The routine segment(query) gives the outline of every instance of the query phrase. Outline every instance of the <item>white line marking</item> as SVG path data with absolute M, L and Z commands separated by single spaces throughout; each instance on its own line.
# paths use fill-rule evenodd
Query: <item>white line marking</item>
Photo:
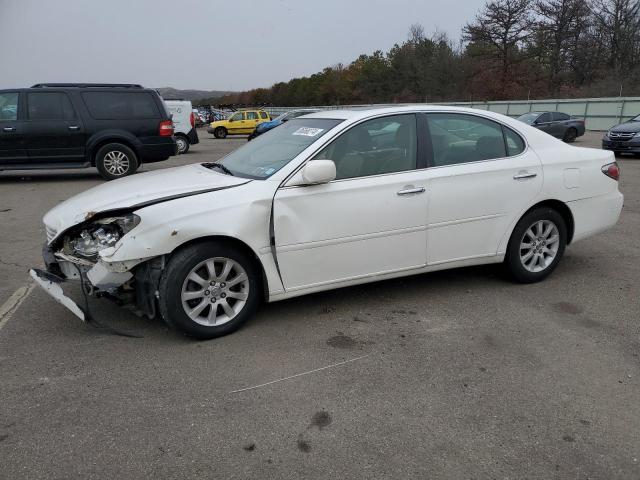
M 368 357 L 370 354 L 362 356 L 334 364 L 312 370 L 287 377 L 272 381 L 262 384 L 233 391 L 229 394 L 237 393 L 259 388 L 287 380 L 306 375 L 327 369 L 342 365 L 349 363 Z
M 21 287 L 14 292 L 11 296 L 0 308 L 0 331 L 11 318 L 13 314 L 20 306 L 23 301 L 28 297 L 35 287 L 35 283 L 31 283 Z

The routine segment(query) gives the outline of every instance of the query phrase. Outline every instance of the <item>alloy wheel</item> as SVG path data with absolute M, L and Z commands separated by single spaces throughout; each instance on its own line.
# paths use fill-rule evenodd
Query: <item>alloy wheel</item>
M 107 153 L 104 157 L 103 163 L 106 171 L 110 174 L 116 176 L 120 176 L 126 174 L 130 167 L 130 161 L 128 157 L 124 152 L 115 150 Z
M 522 264 L 525 269 L 531 272 L 541 272 L 550 266 L 553 262 L 557 255 L 560 244 L 560 236 L 558 228 L 555 223 L 549 220 L 538 220 L 525 231 L 520 243 L 520 259 Z
M 222 325 L 230 321 L 240 313 L 245 305 L 249 295 L 249 278 L 244 268 L 237 261 L 224 257 L 214 257 L 201 262 L 190 271 L 183 283 L 181 296 L 182 306 L 186 314 L 196 323 L 206 326 L 217 326 Z

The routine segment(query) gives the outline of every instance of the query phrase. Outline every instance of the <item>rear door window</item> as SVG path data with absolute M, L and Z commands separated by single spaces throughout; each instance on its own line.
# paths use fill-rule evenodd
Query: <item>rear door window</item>
M 75 112 L 69 99 L 66 93 L 60 92 L 29 92 L 27 95 L 27 115 L 30 120 L 70 120 L 75 118 Z
M 256 112 L 247 112 L 247 119 L 250 120 L 257 120 L 258 118 L 258 113 Z
M 160 113 L 156 104 L 151 94 L 147 92 L 83 92 L 82 97 L 92 118 L 100 120 L 135 119 L 155 119 L 159 118 Z
M 560 112 L 553 112 L 552 115 L 553 121 L 565 121 L 570 119 L 570 116 L 564 113 Z
M 433 166 L 442 166 L 507 157 L 506 148 L 501 125 L 493 121 L 478 116 L 463 114 L 436 113 L 427 115 L 433 150 Z
M 18 110 L 18 104 L 19 94 L 16 92 L 8 92 L 6 93 L 0 93 L 0 121 L 13 121 L 17 120 Z

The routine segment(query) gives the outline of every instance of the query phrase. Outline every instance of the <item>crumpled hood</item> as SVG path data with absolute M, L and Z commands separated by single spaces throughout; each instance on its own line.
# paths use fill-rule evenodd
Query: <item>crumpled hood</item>
M 43 220 L 50 236 L 52 231 L 58 234 L 71 227 L 87 220 L 100 212 L 136 207 L 141 208 L 146 205 L 187 195 L 208 192 L 237 186 L 251 182 L 247 179 L 228 175 L 206 168 L 199 164 L 194 164 L 181 167 L 158 170 L 134 175 L 102 184 L 70 198 L 47 212 Z

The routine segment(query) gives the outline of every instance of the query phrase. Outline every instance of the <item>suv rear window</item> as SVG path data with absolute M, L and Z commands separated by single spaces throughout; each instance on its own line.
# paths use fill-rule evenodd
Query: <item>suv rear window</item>
M 154 119 L 159 118 L 159 112 L 156 104 L 151 94 L 146 92 L 85 92 L 81 94 L 91 116 L 95 119 L 102 120 L 129 119 Z
M 260 113 L 261 118 L 266 119 L 268 118 L 268 116 L 266 112 L 262 111 Z

